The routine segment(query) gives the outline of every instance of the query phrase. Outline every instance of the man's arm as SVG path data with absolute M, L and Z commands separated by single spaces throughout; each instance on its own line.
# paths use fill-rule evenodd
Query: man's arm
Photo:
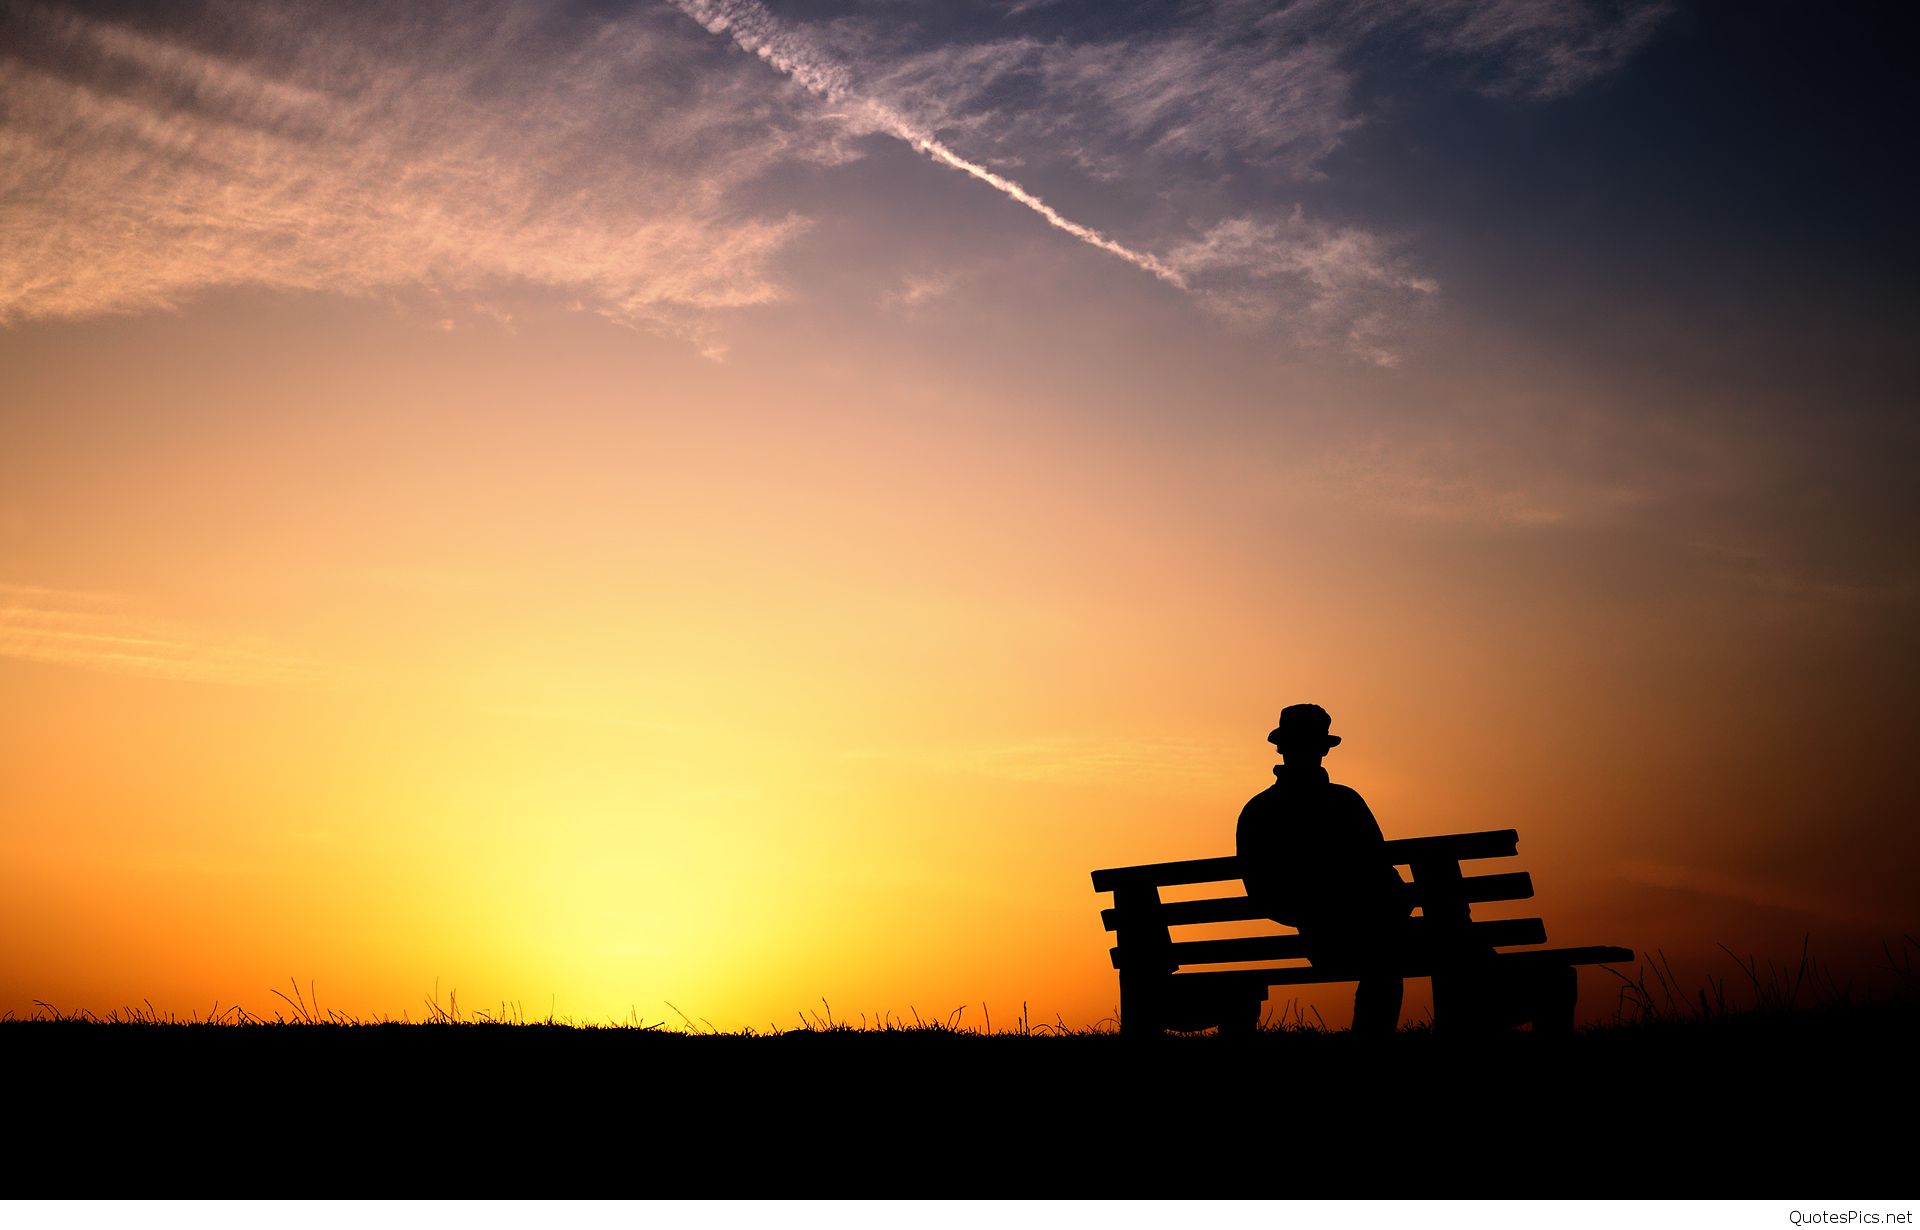
M 1298 926 L 1298 918 L 1284 891 L 1284 859 L 1288 856 L 1278 839 L 1278 830 L 1267 801 L 1267 792 L 1252 798 L 1243 808 L 1236 829 L 1236 850 L 1247 895 L 1268 917 L 1289 926 Z
M 1401 878 L 1397 869 L 1384 850 L 1385 840 L 1382 830 L 1362 796 L 1356 791 L 1343 787 L 1350 800 L 1350 818 L 1347 826 L 1358 859 L 1382 869 L 1376 872 L 1369 872 L 1369 881 L 1379 884 L 1381 895 L 1400 913 L 1410 913 L 1415 904 L 1411 885 Z

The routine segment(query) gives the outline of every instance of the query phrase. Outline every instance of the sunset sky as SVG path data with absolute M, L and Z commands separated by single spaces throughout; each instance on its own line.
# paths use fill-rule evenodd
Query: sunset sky
M 280 1007 L 267 988 L 312 980 L 325 1008 L 396 1017 L 456 988 L 463 1007 L 762 1028 L 832 1011 L 1099 1022 L 1119 1001 L 1091 869 L 1230 853 L 1238 808 L 1272 780 L 1266 734 L 1284 704 L 1319 702 L 1344 740 L 1327 768 L 1366 797 L 1388 837 L 1515 826 L 1551 941 L 1663 950 L 1685 980 L 1739 975 L 1725 954 L 1820 958 L 1872 985 L 1882 942 L 1920 931 L 1915 396 L 1920 367 L 1909 34 L 1878 7 L 1578 0 L 1317 0 L 1109 5 L 1070 0 L 72 5 L 0 2 L 0 1011 Z M 1618 981 L 1586 970 L 1584 1016 L 1610 1014 Z M 1351 989 L 1304 997 L 1343 1025 Z

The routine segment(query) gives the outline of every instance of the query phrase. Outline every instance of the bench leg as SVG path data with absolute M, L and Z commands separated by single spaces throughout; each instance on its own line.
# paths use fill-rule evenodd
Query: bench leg
M 1120 976 L 1120 1024 L 1122 1036 L 1128 1038 L 1158 1038 L 1163 1036 L 1166 1026 L 1167 979 L 1163 976 L 1151 976 L 1141 973 L 1130 976 L 1124 970 Z

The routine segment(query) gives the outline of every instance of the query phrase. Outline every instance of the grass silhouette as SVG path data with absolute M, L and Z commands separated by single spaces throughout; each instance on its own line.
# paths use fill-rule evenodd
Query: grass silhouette
M 60 1023 L 101 1025 L 255 1027 L 475 1026 L 616 1031 L 712 1037 L 772 1037 L 798 1034 L 938 1037 L 1106 1037 L 1119 1035 L 1119 1010 L 1087 1026 L 1070 1026 L 1057 1014 L 1053 1022 L 1035 1022 L 1025 1001 L 1012 1026 L 994 1030 L 989 1005 L 980 1003 L 979 1025 L 967 1023 L 968 1004 L 931 1017 L 910 1006 L 905 1014 L 888 1011 L 858 1014 L 858 1021 L 838 1016 L 824 996 L 818 1010 L 797 1009 L 798 1028 L 766 1027 L 726 1031 L 663 1000 L 684 1027 L 645 1021 L 632 1005 L 627 1018 L 590 1021 L 549 1013 L 529 1019 L 521 1003 L 504 1001 L 490 1009 L 462 1010 L 456 988 L 442 1001 L 438 982 L 419 1015 L 364 1017 L 321 1007 L 315 983 L 289 978 L 289 990 L 268 989 L 284 1006 L 268 1016 L 217 1001 L 207 1013 L 182 1016 L 157 1010 L 150 999 L 100 1015 L 85 1009 L 67 1012 L 39 999 L 30 1018 L 0 1015 L 0 1024 Z M 1581 1026 L 1576 1035 L 1613 1034 L 1639 1029 L 1718 1025 L 1795 1016 L 1820 1017 L 1911 1012 L 1920 1005 L 1920 938 L 1908 933 L 1883 945 L 1886 970 L 1893 976 L 1892 990 L 1870 995 L 1838 977 L 1812 954 L 1810 934 L 1794 962 L 1742 958 L 1721 944 L 1743 981 L 1710 976 L 1688 994 L 1664 952 L 1657 952 L 1631 975 L 1603 966 L 1620 984 L 1613 1018 Z M 1294 1036 L 1336 1033 L 1313 1006 L 1295 998 L 1266 1008 L 1258 1034 Z M 1431 1032 L 1431 1019 L 1402 1027 L 1407 1035 Z
M 1920 968 L 1916 968 L 1920 939 L 1906 933 L 1896 942 L 1883 943 L 1884 967 L 1894 978 L 1893 990 L 1874 996 L 1859 992 L 1852 980 L 1842 983 L 1828 966 L 1811 956 L 1811 935 L 1805 936 L 1799 958 L 1790 964 L 1739 956 L 1723 944 L 1719 946 L 1744 977 L 1748 1001 L 1740 1004 L 1737 992 L 1730 996 L 1727 978 L 1709 978 L 1688 996 L 1664 952 L 1660 951 L 1632 977 L 1602 966 L 1622 982 L 1614 1021 L 1590 1028 L 1619 1029 L 1643 1026 L 1709 1025 L 1745 1020 L 1774 1018 L 1796 1013 L 1843 1014 L 1857 1010 L 1911 1009 L 1920 999 Z
M 1449 1039 L 1422 1023 L 1381 1039 L 1331 1029 L 1297 999 L 1274 1005 L 1255 1037 L 1172 1036 L 1159 1046 L 1120 1038 L 1116 1014 L 1084 1028 L 966 1008 L 844 1015 L 825 999 L 784 1026 L 727 1031 L 669 1004 L 675 1025 L 639 1016 L 583 1022 L 509 1003 L 473 1011 L 437 987 L 416 1012 L 367 1019 L 324 1006 L 314 982 L 277 989 L 271 1014 L 221 1004 L 183 1017 L 143 1004 L 98 1015 L 39 1003 L 29 1018 L 0 1020 L 14 1115 L 4 1130 L 13 1196 L 329 1195 L 702 1197 L 1061 1196 L 1084 1198 L 1334 1196 L 1778 1196 L 1854 1188 L 1906 1172 L 1906 1135 L 1878 1127 L 1907 1108 L 1920 945 L 1909 935 L 1886 952 L 1894 989 L 1870 994 L 1833 978 L 1804 949 L 1796 962 L 1734 961 L 1737 973 L 1684 989 L 1663 955 L 1622 979 L 1613 1017 L 1558 1040 L 1523 1033 Z M 1733 1173 L 1706 1157 L 1768 1159 Z

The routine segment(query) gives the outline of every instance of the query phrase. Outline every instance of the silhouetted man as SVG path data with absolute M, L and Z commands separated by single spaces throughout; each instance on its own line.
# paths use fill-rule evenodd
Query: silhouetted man
M 1361 795 L 1346 786 L 1331 783 L 1321 761 L 1342 739 L 1330 734 L 1330 715 L 1316 704 L 1285 707 L 1268 740 L 1280 750 L 1284 764 L 1274 767 L 1275 784 L 1247 802 L 1238 820 L 1237 845 L 1247 892 L 1274 920 L 1296 927 L 1307 940 L 1312 964 L 1354 970 L 1358 975 L 1353 1031 L 1388 1034 L 1397 1028 L 1402 999 L 1401 956 L 1407 944 L 1412 896 L 1385 854 L 1383 834 Z

